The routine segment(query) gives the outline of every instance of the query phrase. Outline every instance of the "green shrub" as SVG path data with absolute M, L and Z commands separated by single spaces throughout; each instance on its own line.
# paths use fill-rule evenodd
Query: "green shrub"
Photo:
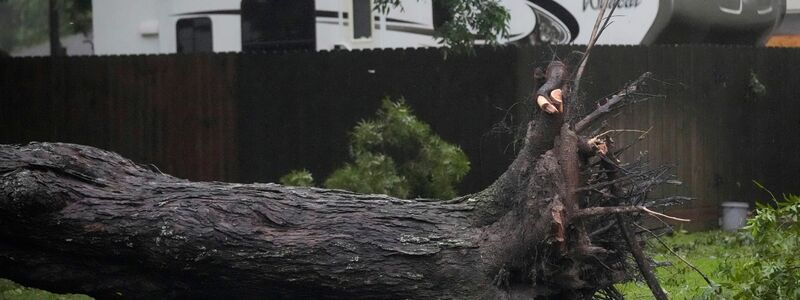
M 457 192 L 455 186 L 460 182 L 470 169 L 469 159 L 459 147 L 446 142 L 432 132 L 429 125 L 418 119 L 407 104 L 402 99 L 395 102 L 384 99 L 375 119 L 362 121 L 356 126 L 351 134 L 351 157 L 355 163 L 348 163 L 341 169 L 335 171 L 325 182 L 325 187 L 346 189 L 366 193 L 384 193 L 398 197 L 419 197 L 448 199 L 456 196 Z
M 293 170 L 289 173 L 283 176 L 279 180 L 279 182 L 284 185 L 293 186 L 314 186 L 314 180 L 312 175 L 308 170 L 302 169 L 304 170 Z
M 800 225 L 798 221 L 800 214 L 800 196 L 792 195 L 784 195 L 782 200 L 778 200 L 773 196 L 774 205 L 757 204 L 756 216 L 748 220 L 746 228 L 752 236 L 752 256 L 747 262 L 725 268 L 723 273 L 728 280 L 721 285 L 727 289 L 726 294 L 735 299 L 800 299 L 800 262 L 796 253 L 800 250 Z
M 374 119 L 360 121 L 350 134 L 350 150 L 351 162 L 346 163 L 343 167 L 334 171 L 323 183 L 324 187 L 350 190 L 361 193 L 381 193 L 403 198 L 416 197 L 447 199 L 455 197 L 457 193 L 456 186 L 470 170 L 470 163 L 464 152 L 457 146 L 446 142 L 433 133 L 429 125 L 418 119 L 407 104 L 402 99 L 395 102 L 385 98 Z M 290 177 L 291 173 L 280 179 Z
M 395 163 L 391 158 L 383 154 L 378 154 L 366 152 L 357 156 L 354 163 L 348 163 L 343 167 L 335 171 L 324 183 L 325 187 L 342 189 L 364 193 L 368 193 L 385 194 L 403 198 L 408 196 L 409 192 L 408 187 L 408 183 L 405 178 L 398 173 Z

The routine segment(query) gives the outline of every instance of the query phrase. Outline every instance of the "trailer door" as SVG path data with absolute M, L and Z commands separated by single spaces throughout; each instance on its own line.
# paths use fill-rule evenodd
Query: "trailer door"
M 315 21 L 315 9 L 314 0 L 243 0 L 241 5 L 242 51 L 306 50 L 316 50 Z

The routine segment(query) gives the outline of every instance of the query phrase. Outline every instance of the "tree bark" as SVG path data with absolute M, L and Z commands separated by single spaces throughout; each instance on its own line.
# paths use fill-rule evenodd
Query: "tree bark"
M 480 209 L 489 199 L 484 195 L 472 195 L 445 202 L 397 199 L 382 195 L 360 195 L 344 191 L 280 186 L 275 184 L 234 184 L 214 182 L 190 182 L 149 170 L 113 153 L 86 146 L 67 144 L 32 143 L 26 146 L 0 146 L 0 275 L 57 291 L 81 291 L 100 297 L 148 298 L 161 297 L 219 298 L 223 296 L 285 298 L 472 298 L 493 299 L 523 295 L 547 294 L 579 286 L 559 287 L 563 283 L 543 278 L 540 284 L 523 284 L 510 276 L 528 276 L 514 273 L 542 258 L 526 257 L 534 249 L 545 250 L 551 227 L 552 193 L 543 187 L 539 193 L 521 208 L 489 217 Z M 545 159 L 537 168 L 552 167 L 553 159 Z
M 505 173 L 485 191 L 446 201 L 397 199 L 383 195 L 362 195 L 340 190 L 280 186 L 276 184 L 238 184 L 215 182 L 189 182 L 137 164 L 111 152 L 81 145 L 54 143 L 33 143 L 24 146 L 0 145 L 0 276 L 59 292 L 80 292 L 103 298 L 265 298 L 274 299 L 317 298 L 340 299 L 480 299 L 587 298 L 627 278 L 626 255 L 611 242 L 592 242 L 588 233 L 606 224 L 589 220 L 580 188 L 587 181 L 580 171 L 586 164 L 584 137 L 577 136 L 560 115 L 549 115 L 539 112 L 528 128 L 523 149 Z

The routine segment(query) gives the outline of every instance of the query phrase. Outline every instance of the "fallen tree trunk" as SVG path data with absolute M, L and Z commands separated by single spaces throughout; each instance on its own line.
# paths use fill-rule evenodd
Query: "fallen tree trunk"
M 74 144 L 33 143 L 25 146 L 0 145 L 0 276 L 56 291 L 82 292 L 102 298 L 306 298 L 355 299 L 441 298 L 472 299 L 588 298 L 602 291 L 614 296 L 613 284 L 631 278 L 627 250 L 618 230 L 610 230 L 616 219 L 602 217 L 603 213 L 638 213 L 639 209 L 586 209 L 599 206 L 647 205 L 641 201 L 651 185 L 661 181 L 660 177 L 590 177 L 599 138 L 581 137 L 563 114 L 540 114 L 529 124 L 523 149 L 505 173 L 483 192 L 446 201 L 397 199 L 382 195 L 361 195 L 345 191 L 281 186 L 274 184 L 237 184 L 214 182 L 189 182 L 140 166 L 114 153 Z M 618 94 L 617 102 L 636 89 L 643 77 Z M 547 89 L 563 86 L 564 72 L 558 72 L 557 84 L 544 84 Z M 582 129 L 610 108 L 606 108 L 580 123 Z M 619 189 L 627 185 L 626 193 L 607 193 L 606 188 Z M 550 68 L 567 68 L 562 64 L 552 64 Z
M 80 289 L 103 298 L 117 294 L 143 298 L 171 296 L 221 298 L 225 296 L 283 298 L 299 298 L 313 295 L 334 298 L 406 298 L 477 295 L 495 292 L 489 280 L 481 280 L 487 270 L 486 248 L 480 247 L 482 233 L 470 225 L 470 198 L 448 204 L 396 199 L 380 195 L 359 195 L 344 191 L 284 187 L 273 184 L 194 183 L 147 170 L 115 154 L 89 147 L 65 144 L 33 144 L 23 147 L 5 146 L 1 148 L 3 182 L 0 203 L 2 235 L 0 267 L 4 276 L 40 281 L 46 286 L 62 290 L 79 281 Z M 45 282 L 55 279 L 66 286 Z
M 359 195 L 344 191 L 287 187 L 271 184 L 194 183 L 151 171 L 111 153 L 82 145 L 38 144 L 0 147 L 2 183 L 0 202 L 0 270 L 0 274 L 57 290 L 78 289 L 103 298 L 118 294 L 142 298 L 170 296 L 215 298 L 225 296 L 291 298 L 322 296 L 332 298 L 496 298 L 502 293 L 498 286 L 510 288 L 514 282 L 504 277 L 523 258 L 512 254 L 547 244 L 552 222 L 547 201 L 528 202 L 528 209 L 508 213 L 492 223 L 479 213 L 481 198 L 465 197 L 444 203 L 421 200 L 402 200 L 380 195 Z M 525 285 L 526 294 L 535 285 Z
M 211 182 L 191 182 L 151 171 L 110 152 L 80 145 L 36 143 L 25 146 L 0 146 L 0 216 L 0 275 L 59 291 L 76 289 L 101 297 L 201 297 L 215 298 L 224 296 L 286 298 L 316 297 L 348 298 L 496 298 L 518 288 L 525 295 L 558 293 L 582 287 L 576 284 L 559 290 L 558 269 L 540 277 L 542 290 L 530 282 L 523 286 L 511 276 L 527 277 L 535 274 L 511 274 L 526 260 L 528 265 L 545 259 L 521 255 L 532 250 L 546 250 L 551 242 L 552 211 L 554 191 L 547 192 L 547 181 L 539 191 L 544 198 L 533 197 L 526 203 L 509 203 L 514 209 L 501 214 L 487 214 L 488 193 L 464 197 L 443 203 L 425 200 L 400 200 L 381 195 L 360 195 L 344 191 L 287 187 L 271 184 L 246 185 Z M 539 168 L 554 167 L 544 162 Z

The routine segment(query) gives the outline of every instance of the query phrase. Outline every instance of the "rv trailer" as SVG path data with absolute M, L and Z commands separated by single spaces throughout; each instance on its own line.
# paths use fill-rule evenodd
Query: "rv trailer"
M 204 0 L 93 0 L 93 29 L 95 54 L 131 54 L 297 50 L 317 50 L 383 48 L 436 47 L 441 45 L 433 33 L 447 20 L 447 12 L 441 9 L 435 0 L 402 0 L 402 9 L 393 9 L 387 15 L 374 11 L 371 0 Z M 599 40 L 598 44 L 655 44 L 710 43 L 763 45 L 770 33 L 780 22 L 786 8 L 785 0 L 619 0 L 612 23 Z M 602 0 L 497 0 L 510 11 L 509 35 L 499 43 L 536 44 L 587 44 Z

